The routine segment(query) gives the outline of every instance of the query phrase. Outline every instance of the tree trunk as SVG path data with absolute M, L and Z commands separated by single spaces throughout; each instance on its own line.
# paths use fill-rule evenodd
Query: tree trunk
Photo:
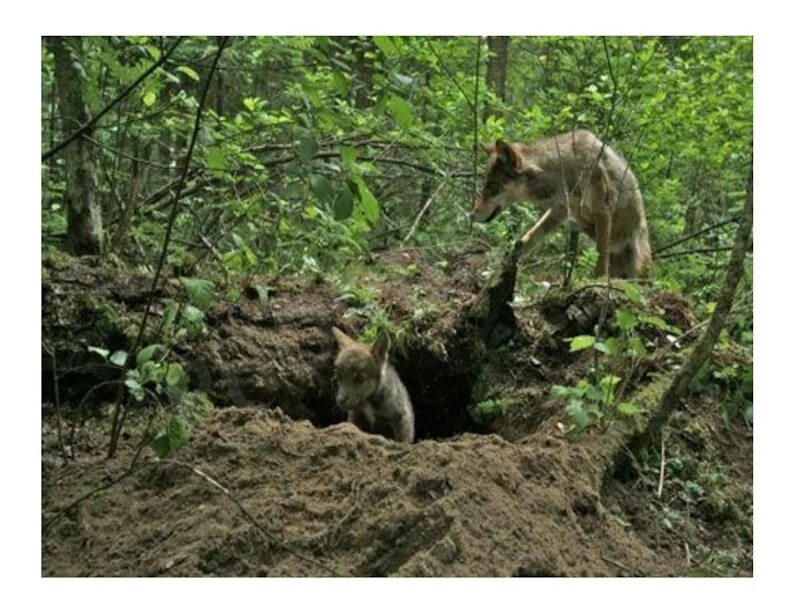
M 650 437 L 657 431 L 675 409 L 679 401 L 684 398 L 691 382 L 711 354 L 731 309 L 737 287 L 743 271 L 746 254 L 750 247 L 753 219 L 752 207 L 753 203 L 753 177 L 751 169 L 746 198 L 725 281 L 708 327 L 703 337 L 695 346 L 689 358 L 672 381 L 664 394 L 657 413 L 651 421 L 651 426 L 648 433 Z
M 64 149 L 63 156 L 66 175 L 66 188 L 64 199 L 67 215 L 67 243 L 71 252 L 77 255 L 102 253 L 103 231 L 101 209 L 95 194 L 94 148 L 92 143 L 81 137 Z M 82 82 L 85 78 L 79 63 L 82 37 L 68 38 L 55 36 L 48 39 L 48 44 L 55 57 L 55 75 L 63 134 L 66 138 L 91 119 L 83 98 Z M 92 136 L 92 132 L 88 130 L 84 136 Z
M 498 101 L 505 101 L 506 95 L 507 62 L 508 56 L 508 49 L 510 40 L 510 36 L 488 36 L 489 58 L 486 76 L 486 88 L 492 92 Z M 496 115 L 498 111 L 491 102 L 486 102 L 484 110 L 484 121 L 486 121 L 490 115 Z

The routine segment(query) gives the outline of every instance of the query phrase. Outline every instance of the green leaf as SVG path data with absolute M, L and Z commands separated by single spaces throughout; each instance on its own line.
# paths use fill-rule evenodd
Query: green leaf
M 209 149 L 206 158 L 207 167 L 213 172 L 221 173 L 225 171 L 227 166 L 227 157 L 225 152 L 220 146 L 216 146 Z
M 167 348 L 162 344 L 152 344 L 147 346 L 138 352 L 136 362 L 137 360 L 137 366 L 143 365 L 146 362 L 151 360 L 156 352 L 165 350 Z
M 98 347 L 90 346 L 89 345 L 88 350 L 89 351 L 98 354 L 104 358 L 108 358 L 110 352 L 106 349 Z
M 165 311 L 162 321 L 164 330 L 167 331 L 171 328 L 175 321 L 177 315 L 178 309 L 178 305 L 173 303 L 169 305 Z
M 360 188 L 360 195 L 361 205 L 367 218 L 372 225 L 376 224 L 380 215 L 380 208 L 377 200 L 367 187 L 365 185 Z
M 342 72 L 337 70 L 332 75 L 333 79 L 332 82 L 335 90 L 340 94 L 344 96 L 348 94 L 350 90 L 350 86 L 347 79 Z
M 167 433 L 169 440 L 170 450 L 177 450 L 184 446 L 188 441 L 189 437 L 186 423 L 176 417 L 172 417 L 167 427 Z
M 149 89 L 144 95 L 142 99 L 143 103 L 146 107 L 150 107 L 154 105 L 157 97 L 155 92 Z
M 606 342 L 597 342 L 593 344 L 593 348 L 599 352 L 600 352 L 604 354 L 610 354 L 610 351 Z
M 377 47 L 385 54 L 390 57 L 396 55 L 398 51 L 396 46 L 389 36 L 373 36 L 372 40 Z
M 341 157 L 342 162 L 346 164 L 351 165 L 355 163 L 357 159 L 358 154 L 356 149 L 351 147 L 342 147 L 340 151 Z
M 296 151 L 301 160 L 305 162 L 311 162 L 316 155 L 318 148 L 316 140 L 310 132 L 304 132 L 299 139 L 296 145 Z
M 639 304 L 643 304 L 644 300 L 640 291 L 636 285 L 630 282 L 622 282 L 622 286 L 625 293 L 628 298 L 633 302 Z
M 317 174 L 312 174 L 310 178 L 310 185 L 316 197 L 323 202 L 328 202 L 334 197 L 334 191 L 328 179 L 321 175 Z
M 630 352 L 636 356 L 646 356 L 647 352 L 642 341 L 638 336 L 635 336 L 630 339 L 628 343 Z
M 151 361 L 147 361 L 139 368 L 140 374 L 140 383 L 146 383 L 150 382 L 159 383 L 164 379 L 166 368 L 163 364 Z
M 613 356 L 618 355 L 620 350 L 620 346 L 619 341 L 615 338 L 608 338 L 605 342 L 606 349 L 608 354 Z
M 380 208 L 377 200 L 371 192 L 364 181 L 359 177 L 355 176 L 351 176 L 348 185 L 353 193 L 359 197 L 361 207 L 364 214 L 371 225 L 375 225 L 380 217 Z
M 624 416 L 631 416 L 635 415 L 639 412 L 639 408 L 635 405 L 631 403 L 620 403 L 616 405 L 616 409 L 618 413 Z
M 212 303 L 215 290 L 214 284 L 206 279 L 181 277 L 180 280 L 187 292 L 190 302 L 199 309 L 204 312 L 209 309 Z
M 578 400 L 573 399 L 566 407 L 566 411 L 571 423 L 576 431 L 579 432 L 583 431 L 589 424 L 589 416 L 583 404 Z
M 109 360 L 113 364 L 120 366 L 124 366 L 127 360 L 127 352 L 120 350 L 118 350 L 111 355 Z
M 386 108 L 397 123 L 401 129 L 406 129 L 411 126 L 413 119 L 411 107 L 405 100 L 397 96 L 393 96 L 386 102 Z
M 625 331 L 631 331 L 636 325 L 638 318 L 636 314 L 625 309 L 616 309 L 616 321 L 620 328 Z
M 177 386 L 184 382 L 185 382 L 186 376 L 185 372 L 181 364 L 176 362 L 173 362 L 168 364 L 165 380 L 168 385 Z
M 169 436 L 165 433 L 162 433 L 155 438 L 151 444 L 151 446 L 159 458 L 164 458 L 168 456 L 170 452 L 171 448 Z
M 139 373 L 135 370 L 129 370 L 125 380 L 125 385 L 129 390 L 135 399 L 140 402 L 144 399 L 145 392 L 139 380 Z
M 354 206 L 353 199 L 353 195 L 347 190 L 343 190 L 335 199 L 333 208 L 334 212 L 334 218 L 338 221 L 344 220 L 348 218 L 352 215 Z
M 609 388 L 609 387 L 613 388 L 621 381 L 621 377 L 611 374 L 609 374 L 602 378 L 600 382 L 600 387 L 605 390 Z
M 572 388 L 564 386 L 558 385 L 553 385 L 551 388 L 551 394 L 558 397 L 567 397 L 571 396 Z
M 195 335 L 203 332 L 204 326 L 203 322 L 204 318 L 204 313 L 194 306 L 188 305 L 182 310 L 182 316 L 187 325 L 190 332 Z
M 678 333 L 681 331 L 679 329 L 665 322 L 663 318 L 653 315 L 649 315 L 642 318 L 642 321 L 645 323 L 653 326 L 660 330 L 674 333 Z
M 244 105 L 249 111 L 254 112 L 258 109 L 258 102 L 257 98 L 251 98 L 247 97 L 249 98 L 244 98 L 243 103 Z
M 180 66 L 176 68 L 176 71 L 184 74 L 195 81 L 199 81 L 200 77 L 199 77 L 198 73 L 191 68 L 187 66 Z
M 570 346 L 570 352 L 577 352 L 589 348 L 593 346 L 596 340 L 595 336 L 587 335 L 581 335 L 575 337 L 571 339 Z
M 254 289 L 255 289 L 258 296 L 259 302 L 263 305 L 267 305 L 269 301 L 269 288 L 265 285 L 253 285 Z

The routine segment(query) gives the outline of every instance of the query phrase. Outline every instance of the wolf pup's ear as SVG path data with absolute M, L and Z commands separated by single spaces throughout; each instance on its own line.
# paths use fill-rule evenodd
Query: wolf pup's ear
M 352 345 L 356 342 L 346 334 L 336 327 L 332 327 L 332 332 L 337 342 L 340 349 L 343 349 Z
M 521 157 L 518 151 L 511 145 L 498 138 L 495 145 L 498 156 L 498 160 L 506 164 L 516 170 L 520 169 L 522 165 Z
M 491 143 L 482 143 L 481 146 L 487 156 L 491 155 L 495 150 L 496 148 L 495 144 Z
M 386 331 L 381 331 L 376 340 L 372 345 L 371 352 L 374 359 L 381 365 L 385 363 L 387 359 L 389 350 L 391 343 L 390 338 Z

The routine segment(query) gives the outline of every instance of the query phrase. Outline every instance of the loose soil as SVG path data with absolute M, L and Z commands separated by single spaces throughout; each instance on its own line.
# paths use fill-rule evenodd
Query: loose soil
M 419 442 L 402 445 L 343 423 L 332 402 L 333 323 L 357 334 L 370 319 L 369 312 L 320 281 L 272 281 L 268 306 L 245 292 L 237 303 L 216 303 L 206 316 L 209 333 L 178 348 L 194 388 L 206 392 L 218 407 L 193 429 L 189 445 L 160 463 L 147 447 L 132 473 L 128 468 L 149 418 L 145 410 L 133 410 L 116 459 L 106 459 L 110 389 L 85 395 L 101 379 L 102 365 L 85 353 L 86 346 L 123 347 L 142 308 L 147 279 L 111 271 L 107 265 L 85 261 L 64 267 L 45 260 L 43 334 L 50 347 L 57 350 L 66 431 L 78 424 L 69 461 L 61 457 L 57 440 L 49 358 L 43 355 L 42 494 L 42 575 L 49 576 L 609 576 L 752 575 L 752 434 L 740 418 L 725 424 L 721 409 L 722 391 L 711 388 L 687 400 L 665 427 L 665 476 L 659 497 L 661 446 L 656 443 L 622 469 L 609 463 L 607 433 L 593 429 L 576 440 L 564 435 L 564 403 L 549 396 L 551 384 L 574 384 L 591 367 L 589 359 L 567 353 L 562 339 L 593 320 L 591 289 L 515 310 L 514 331 L 473 345 L 462 311 L 480 287 L 481 257 L 449 272 L 435 269 L 413 254 L 395 252 L 359 281 L 376 286 L 376 301 L 401 328 L 392 357 L 418 411 Z M 685 301 L 665 294 L 658 301 L 668 322 L 694 323 Z M 509 398 L 509 408 L 487 420 L 475 419 L 475 400 L 490 397 Z M 630 383 L 630 393 L 647 384 L 662 365 L 645 362 Z M 159 292 L 158 312 L 181 287 L 170 281 Z

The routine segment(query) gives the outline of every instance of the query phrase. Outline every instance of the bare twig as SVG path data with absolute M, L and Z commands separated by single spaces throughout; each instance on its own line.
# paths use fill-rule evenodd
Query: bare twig
M 663 435 L 662 433 L 661 446 L 661 455 L 660 470 L 659 481 L 657 491 L 657 497 L 660 499 L 662 495 L 664 481 L 665 471 L 665 444 Z
M 353 480 L 351 484 L 351 495 L 347 498 L 351 506 L 344 515 L 336 523 L 329 531 L 326 535 L 327 539 L 326 545 L 330 547 L 334 545 L 338 539 L 339 533 L 343 526 L 352 519 L 356 511 L 360 509 L 360 497 L 361 483 L 357 480 Z
M 724 252 L 732 250 L 734 246 L 723 246 L 721 247 L 697 248 L 663 254 L 658 258 L 662 259 L 675 257 L 694 254 L 706 254 Z
M 96 140 L 92 137 L 82 133 L 82 138 L 92 144 L 99 148 L 107 150 L 116 156 L 141 164 L 154 167 L 165 170 L 172 170 L 171 166 L 166 164 L 160 163 L 137 157 L 117 149 L 109 145 Z
M 72 502 L 61 508 L 56 510 L 54 514 L 49 519 L 43 523 L 42 529 L 45 533 L 58 518 L 76 506 L 83 501 L 93 496 L 97 493 L 108 489 L 122 481 L 134 472 L 149 463 L 141 463 L 137 465 L 132 465 L 120 475 L 97 487 L 90 490 Z
M 162 53 L 161 57 L 124 90 L 113 100 L 86 123 L 80 127 L 66 139 L 49 150 L 42 155 L 41 161 L 44 162 L 62 150 L 71 143 L 88 131 L 90 131 L 99 120 L 125 98 L 144 80 L 164 63 L 175 50 L 183 39 L 179 37 L 171 47 L 166 52 Z
M 630 568 L 619 562 L 606 556 L 600 555 L 601 559 L 610 564 L 617 567 L 622 570 L 637 575 L 641 575 L 641 572 L 639 570 Z
M 315 565 L 335 576 L 347 576 L 347 574 L 341 573 L 329 567 L 324 563 L 293 548 L 265 529 L 259 522 L 230 491 L 217 481 L 198 468 L 188 463 L 171 459 L 162 459 L 157 462 L 171 464 L 190 470 L 227 496 L 239 509 L 245 516 L 269 541 L 285 550 L 298 558 Z
M 673 247 L 695 238 L 703 234 L 713 230 L 730 224 L 739 220 L 739 216 L 736 216 L 710 225 L 698 231 L 683 237 L 668 244 L 652 252 L 653 256 L 659 255 L 665 251 Z
M 408 233 L 403 239 L 403 243 L 407 242 L 415 232 L 423 216 L 430 206 L 437 195 L 447 182 L 449 178 L 445 177 L 437 189 L 433 192 L 424 205 L 415 219 Z
M 101 388 L 112 385 L 118 385 L 122 383 L 120 380 L 115 379 L 113 380 L 104 381 L 95 385 L 88 390 L 77 404 L 74 412 L 79 416 L 82 407 L 85 401 L 96 391 Z M 71 456 L 75 459 L 75 438 L 77 426 L 77 419 L 74 419 L 70 428 L 70 438 L 69 443 Z M 86 419 L 81 419 L 82 423 Z

